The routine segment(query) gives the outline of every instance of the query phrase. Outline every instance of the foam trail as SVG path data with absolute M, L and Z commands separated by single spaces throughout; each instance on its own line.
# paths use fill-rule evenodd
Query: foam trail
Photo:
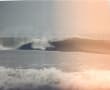
M 10 68 L 0 67 L 0 90 L 109 90 L 110 88 L 110 71 L 94 70 L 89 70 L 78 72 L 64 72 L 60 70 L 55 68 L 51 68 L 47 69 L 46 68 L 42 69 L 14 69 Z

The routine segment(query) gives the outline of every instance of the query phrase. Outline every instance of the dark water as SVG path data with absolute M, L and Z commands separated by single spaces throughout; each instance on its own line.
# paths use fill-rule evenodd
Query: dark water
M 24 51 L 22 50 L 15 50 L 13 51 L 0 51 L 0 66 L 2 66 L 14 68 L 22 67 L 27 68 L 33 68 L 31 67 L 35 68 L 48 67 L 52 67 L 63 66 L 65 64 L 67 65 L 68 63 L 67 62 L 71 55 L 71 53 L 56 52 L 52 51 L 43 51 L 35 50 L 37 51 L 29 50 Z
M 75 71 L 83 67 L 88 67 L 91 63 L 91 65 L 95 66 L 95 63 L 99 63 L 99 67 L 106 65 L 107 68 L 110 69 L 109 67 L 110 61 L 110 55 L 108 54 L 99 54 L 91 53 L 75 52 L 65 52 L 49 51 L 45 51 L 35 50 L 37 51 L 29 50 L 9 50 L 7 51 L 0 51 L 0 66 L 2 66 L 14 68 L 37 68 L 37 69 L 45 67 L 57 67 L 64 70 L 68 70 L 70 69 Z

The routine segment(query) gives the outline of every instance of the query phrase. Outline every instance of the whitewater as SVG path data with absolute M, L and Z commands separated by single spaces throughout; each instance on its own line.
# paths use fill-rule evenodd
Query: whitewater
M 0 67 L 0 90 L 109 90 L 110 88 L 110 71 L 102 70 L 88 70 L 80 72 L 64 72 L 59 69 L 53 68 L 45 69 L 47 68 L 41 69 L 14 69 L 10 68 Z
M 76 52 L 67 52 L 47 51 L 38 51 L 40 50 L 33 51 L 29 50 L 25 51 L 15 50 L 9 50 L 7 51 L 0 51 L 0 90 L 109 90 L 110 88 L 110 68 L 109 64 L 110 56 L 107 54 L 100 54 Z
M 49 43 L 49 39 L 45 38 L 29 38 L 23 37 L 25 38 L 21 37 L 23 38 L 10 38 L 12 37 L 8 38 L 10 37 L 5 38 L 1 37 L 3 38 L 0 38 L 0 50 L 15 50 L 20 48 L 18 47 L 22 47 L 21 46 L 29 43 L 33 44 L 31 46 L 32 49 L 38 49 L 45 50 L 46 47 L 51 47 L 51 45 Z

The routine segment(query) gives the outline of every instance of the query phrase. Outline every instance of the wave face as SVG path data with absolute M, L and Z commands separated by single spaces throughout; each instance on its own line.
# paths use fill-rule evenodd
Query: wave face
M 109 90 L 110 88 L 110 71 L 91 70 L 80 72 L 64 72 L 58 69 L 54 68 L 50 68 L 46 69 L 47 68 L 41 69 L 14 69 L 10 68 L 0 67 L 0 90 Z

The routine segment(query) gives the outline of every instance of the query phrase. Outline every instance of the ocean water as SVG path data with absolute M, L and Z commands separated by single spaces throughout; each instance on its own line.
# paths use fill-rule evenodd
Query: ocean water
M 81 52 L 68 52 L 56 51 L 52 51 L 36 50 L 4 50 L 2 51 L 1 49 L 0 54 L 0 66 L 3 66 L 11 68 L 34 68 L 38 69 L 46 67 L 48 68 L 50 67 L 54 67 L 59 68 L 63 70 L 68 71 L 69 69 L 73 71 L 77 71 L 85 69 L 88 69 L 89 67 L 89 66 L 93 68 L 108 69 L 110 69 L 109 65 L 110 63 L 110 54 L 99 54 L 95 53 Z
M 43 51 L 35 50 L 37 51 L 25 50 L 9 50 L 7 51 L 0 51 L 0 90 L 109 90 L 110 88 L 110 65 L 110 55 L 108 54 L 98 54 L 93 53 L 73 52 L 65 52 L 47 51 Z
M 73 54 L 68 52 L 52 51 L 31 50 L 2 50 L 4 51 L 0 51 L 0 66 L 3 66 L 11 68 L 34 68 L 38 69 L 46 67 L 47 68 L 52 67 L 56 67 L 56 68 L 60 66 L 68 65 L 70 63 L 67 63 L 69 58 L 69 57 L 74 59 Z M 74 62 L 71 60 L 70 60 L 70 61 Z

